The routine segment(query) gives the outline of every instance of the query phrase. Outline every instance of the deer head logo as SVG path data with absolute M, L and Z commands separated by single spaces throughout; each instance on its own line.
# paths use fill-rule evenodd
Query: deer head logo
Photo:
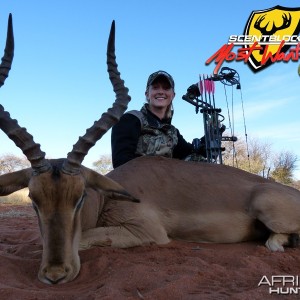
M 274 56 L 279 50 L 281 40 L 286 40 L 290 37 L 299 34 L 300 30 L 300 8 L 288 8 L 280 6 L 274 6 L 276 7 L 261 11 L 253 11 L 248 20 L 244 31 L 244 35 L 255 36 L 258 40 L 261 50 L 253 51 L 248 62 L 251 69 L 256 72 L 270 65 L 273 62 L 269 61 L 263 65 L 261 64 L 263 55 L 267 46 L 267 51 Z M 286 53 L 292 45 L 284 45 L 280 52 Z

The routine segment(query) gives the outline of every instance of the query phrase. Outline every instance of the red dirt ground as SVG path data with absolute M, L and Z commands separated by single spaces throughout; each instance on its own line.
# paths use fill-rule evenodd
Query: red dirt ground
M 63 299 L 155 299 L 159 300 L 174 299 L 239 299 L 299 299 L 300 295 L 278 296 L 269 294 L 269 289 L 267 285 L 257 286 L 264 275 L 270 280 L 272 275 L 299 275 L 300 259 L 300 249 L 288 249 L 283 253 L 272 253 L 260 243 L 216 244 L 199 244 L 176 241 L 164 246 L 151 246 L 126 249 L 100 248 L 94 248 L 80 252 L 82 266 L 79 276 L 72 282 L 61 285 L 51 286 L 41 283 L 37 277 L 42 251 L 37 222 L 33 209 L 29 206 L 8 206 L 0 203 L 0 299 L 54 299 L 58 300 Z

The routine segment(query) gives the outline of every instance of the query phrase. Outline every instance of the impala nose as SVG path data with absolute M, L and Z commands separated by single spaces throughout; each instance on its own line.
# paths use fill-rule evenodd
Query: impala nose
M 63 265 L 61 265 L 59 266 L 44 267 L 41 273 L 41 274 L 43 278 L 41 278 L 42 281 L 49 284 L 58 284 L 64 282 L 64 280 L 67 276 L 71 269 Z

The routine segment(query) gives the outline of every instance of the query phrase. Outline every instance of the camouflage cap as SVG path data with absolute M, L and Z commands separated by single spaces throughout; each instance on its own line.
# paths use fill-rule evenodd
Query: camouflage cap
M 161 76 L 166 77 L 168 81 L 173 89 L 174 89 L 175 85 L 174 81 L 172 77 L 169 73 L 165 72 L 166 71 L 159 70 L 159 71 L 152 73 L 149 77 L 147 83 L 146 89 L 147 91 L 149 87 L 154 81 L 154 80 Z

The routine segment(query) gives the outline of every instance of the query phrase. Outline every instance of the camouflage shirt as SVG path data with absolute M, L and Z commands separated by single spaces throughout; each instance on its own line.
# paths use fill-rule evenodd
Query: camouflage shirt
M 112 159 L 114 168 L 121 165 L 134 158 L 145 155 L 157 155 L 166 157 L 183 159 L 192 153 L 192 145 L 185 140 L 177 129 L 171 124 L 171 118 L 161 120 L 148 109 L 148 104 L 145 104 L 140 111 L 136 110 L 130 111 L 123 115 L 120 120 L 112 129 L 111 143 L 112 149 Z
M 172 158 L 173 154 L 173 148 L 177 145 L 178 141 L 177 130 L 171 123 L 171 119 L 160 120 L 154 116 L 152 116 L 145 104 L 141 110 L 142 111 L 129 111 L 128 113 L 134 115 L 140 119 L 141 125 L 141 134 L 137 144 L 136 155 L 157 155 Z

